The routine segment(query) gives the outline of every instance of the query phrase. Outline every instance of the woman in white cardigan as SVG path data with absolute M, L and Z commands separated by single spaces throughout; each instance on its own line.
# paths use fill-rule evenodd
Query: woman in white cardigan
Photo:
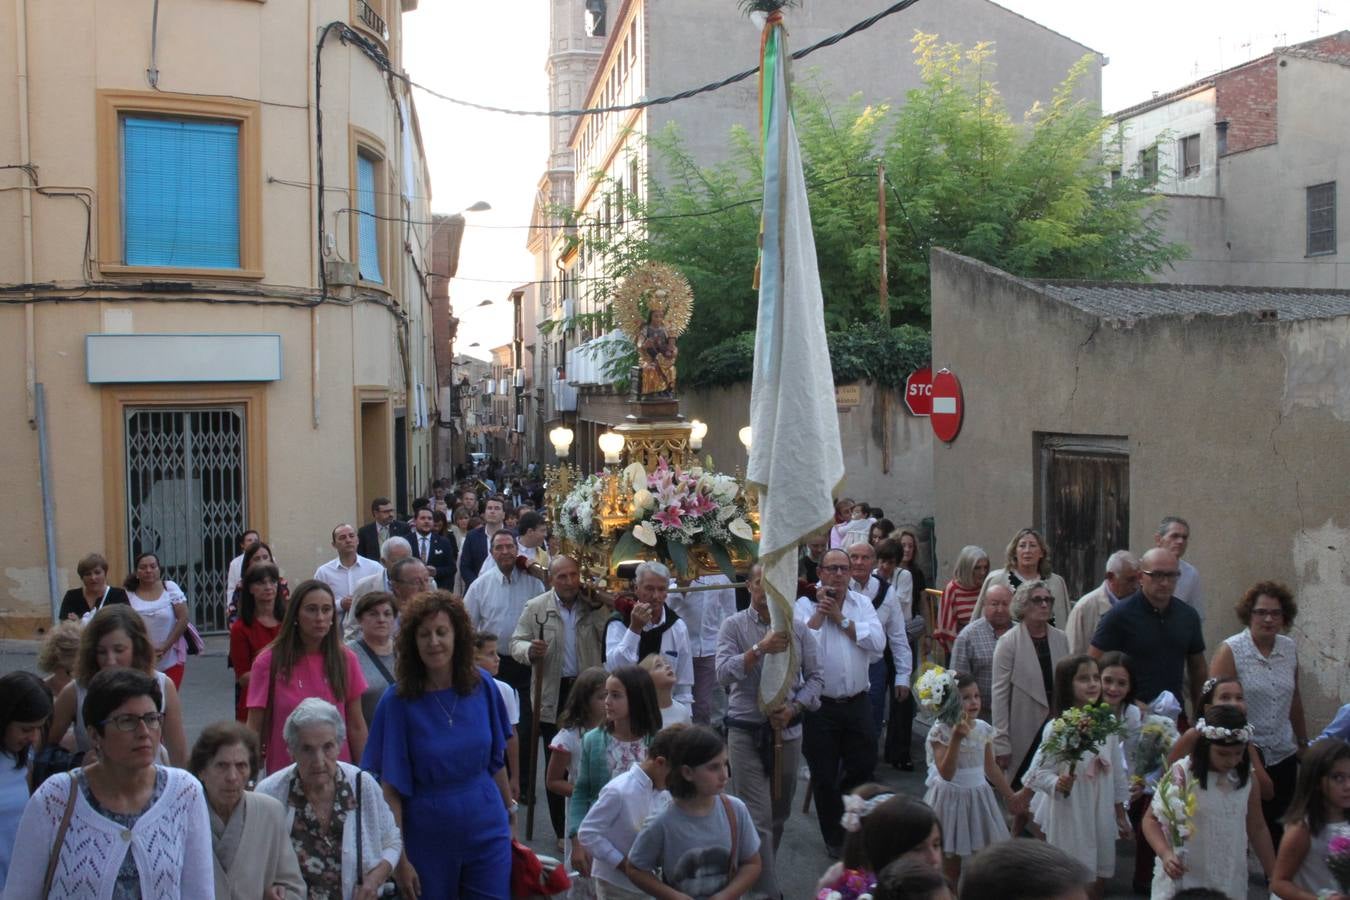
M 286 808 L 285 831 L 289 836 L 311 896 L 374 900 L 402 853 L 402 837 L 376 778 L 336 758 L 346 739 L 345 724 L 336 706 L 312 696 L 299 703 L 284 724 L 283 738 L 296 762 L 268 776 L 256 786 L 256 792 L 276 798 Z
M 4 895 L 5 900 L 36 900 L 49 896 L 85 900 L 137 897 L 146 900 L 211 900 L 214 896 L 210 829 L 205 796 L 200 784 L 187 771 L 155 765 L 163 719 L 159 686 L 151 675 L 131 669 L 103 669 L 91 679 L 82 709 L 98 760 L 69 774 L 50 778 L 31 797 L 21 818 Z M 51 885 L 45 883 L 51 865 Z
M 243 724 L 232 720 L 209 724 L 194 744 L 187 768 L 200 780 L 206 793 L 212 832 L 216 900 L 305 900 L 307 888 L 299 870 L 298 860 L 290 841 L 285 808 L 272 797 L 248 791 L 247 787 L 257 776 L 260 766 L 260 750 L 257 736 Z

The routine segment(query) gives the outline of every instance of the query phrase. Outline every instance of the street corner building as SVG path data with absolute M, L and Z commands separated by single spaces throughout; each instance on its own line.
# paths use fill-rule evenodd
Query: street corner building
M 274 547 L 293 581 L 332 555 L 325 538 L 331 523 L 361 519 L 375 495 L 405 499 L 431 479 L 439 429 L 437 336 L 453 323 L 434 261 L 456 256 L 460 228 L 433 228 L 428 174 L 414 102 L 401 73 L 402 16 L 417 0 L 321 0 L 313 3 L 197 0 L 152 5 L 90 0 L 53 4 L 20 1 L 0 8 L 0 122 L 0 370 L 3 374 L 0 492 L 12 534 L 0 547 L 0 635 L 33 638 L 51 621 L 53 596 L 78 583 L 75 563 L 93 550 L 109 558 L 109 581 L 120 581 L 138 552 L 151 551 L 188 596 L 193 620 L 204 633 L 226 627 L 225 571 L 242 530 L 256 528 Z
M 1076 598 L 1100 583 L 1107 556 L 1118 548 L 1140 553 L 1153 546 L 1155 528 L 1165 514 L 1188 518 L 1192 537 L 1187 559 L 1202 572 L 1207 647 L 1240 630 L 1232 606 L 1249 586 L 1269 578 L 1289 584 L 1301 608 L 1292 632 L 1300 647 L 1302 693 L 1311 718 L 1325 722 L 1350 693 L 1350 615 L 1350 363 L 1350 290 L 1024 280 L 957 254 L 935 249 L 932 255 L 933 360 L 958 375 L 965 415 L 955 440 L 933 446 L 936 512 L 941 531 L 963 538 L 944 543 L 938 569 L 949 571 L 960 542 L 997 548 L 1028 523 L 1043 524 L 1055 566 Z

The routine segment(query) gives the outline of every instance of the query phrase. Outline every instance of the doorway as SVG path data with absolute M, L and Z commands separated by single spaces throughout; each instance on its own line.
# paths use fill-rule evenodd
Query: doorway
M 1129 547 L 1129 461 L 1126 438 L 1120 437 L 1040 434 L 1039 494 L 1045 537 L 1051 549 L 1053 569 L 1064 578 L 1072 602 L 1102 582 L 1109 554 Z

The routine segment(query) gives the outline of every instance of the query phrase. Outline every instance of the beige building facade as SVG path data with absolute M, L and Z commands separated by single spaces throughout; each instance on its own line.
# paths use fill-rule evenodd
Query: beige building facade
M 3 437 L 0 441 L 0 495 L 20 526 L 0 550 L 0 632 L 29 637 L 50 621 L 54 595 L 76 584 L 75 562 L 93 550 L 109 558 L 111 581 L 120 581 L 139 551 L 156 552 L 167 576 L 185 588 L 197 627 L 210 632 L 225 627 L 224 572 L 244 528 L 261 530 L 292 583 L 332 556 L 328 532 L 335 523 L 364 521 L 374 495 L 407 499 L 431 480 L 437 380 L 428 290 L 430 186 L 413 99 L 400 80 L 402 16 L 417 0 L 318 0 L 311 2 L 188 0 L 157 6 L 90 0 L 53 4 L 21 0 L 0 10 L 0 122 L 0 280 L 8 300 L 0 309 Z
M 1054 569 L 1065 577 L 1073 597 L 1100 582 L 1106 557 L 1116 549 L 1147 550 L 1163 515 L 1182 515 L 1192 526 L 1187 558 L 1201 573 L 1208 652 L 1240 628 L 1232 607 L 1249 586 L 1270 578 L 1291 586 L 1300 608 L 1291 634 L 1299 645 L 1302 696 L 1318 730 L 1350 693 L 1350 616 L 1346 615 L 1350 584 L 1350 425 L 1350 291 L 1027 281 L 940 249 L 932 254 L 933 366 L 951 368 L 962 384 L 964 423 L 952 443 L 934 442 L 933 461 L 939 571 L 949 571 L 962 545 L 979 544 L 997 559 L 1018 528 L 1038 527 L 1050 542 Z

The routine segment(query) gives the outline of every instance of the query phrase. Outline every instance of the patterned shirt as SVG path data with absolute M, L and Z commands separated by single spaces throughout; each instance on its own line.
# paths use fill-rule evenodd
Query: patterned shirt
M 969 673 L 974 676 L 979 687 L 981 698 L 980 718 L 988 722 L 992 721 L 991 705 L 992 699 L 992 675 L 994 650 L 999 636 L 987 619 L 982 617 L 972 621 L 960 631 L 953 646 L 951 658 L 951 668 L 956 671 Z
M 297 856 L 300 870 L 308 888 L 308 900 L 342 900 L 342 847 L 344 827 L 347 814 L 355 809 L 355 798 L 351 784 L 347 782 L 340 767 L 335 767 L 335 786 L 332 808 L 327 825 L 322 824 L 304 793 L 298 777 L 292 779 L 288 797 L 289 806 L 297 808 L 291 834 L 291 841 Z
M 1296 683 L 1297 659 L 1295 641 L 1286 635 L 1277 634 L 1271 654 L 1267 657 L 1255 646 L 1249 628 L 1224 640 L 1233 654 L 1236 672 L 1244 692 L 1249 720 L 1254 728 L 1253 740 L 1262 749 L 1267 766 L 1279 763 L 1295 754 L 1297 745 L 1290 718 L 1290 708 Z

